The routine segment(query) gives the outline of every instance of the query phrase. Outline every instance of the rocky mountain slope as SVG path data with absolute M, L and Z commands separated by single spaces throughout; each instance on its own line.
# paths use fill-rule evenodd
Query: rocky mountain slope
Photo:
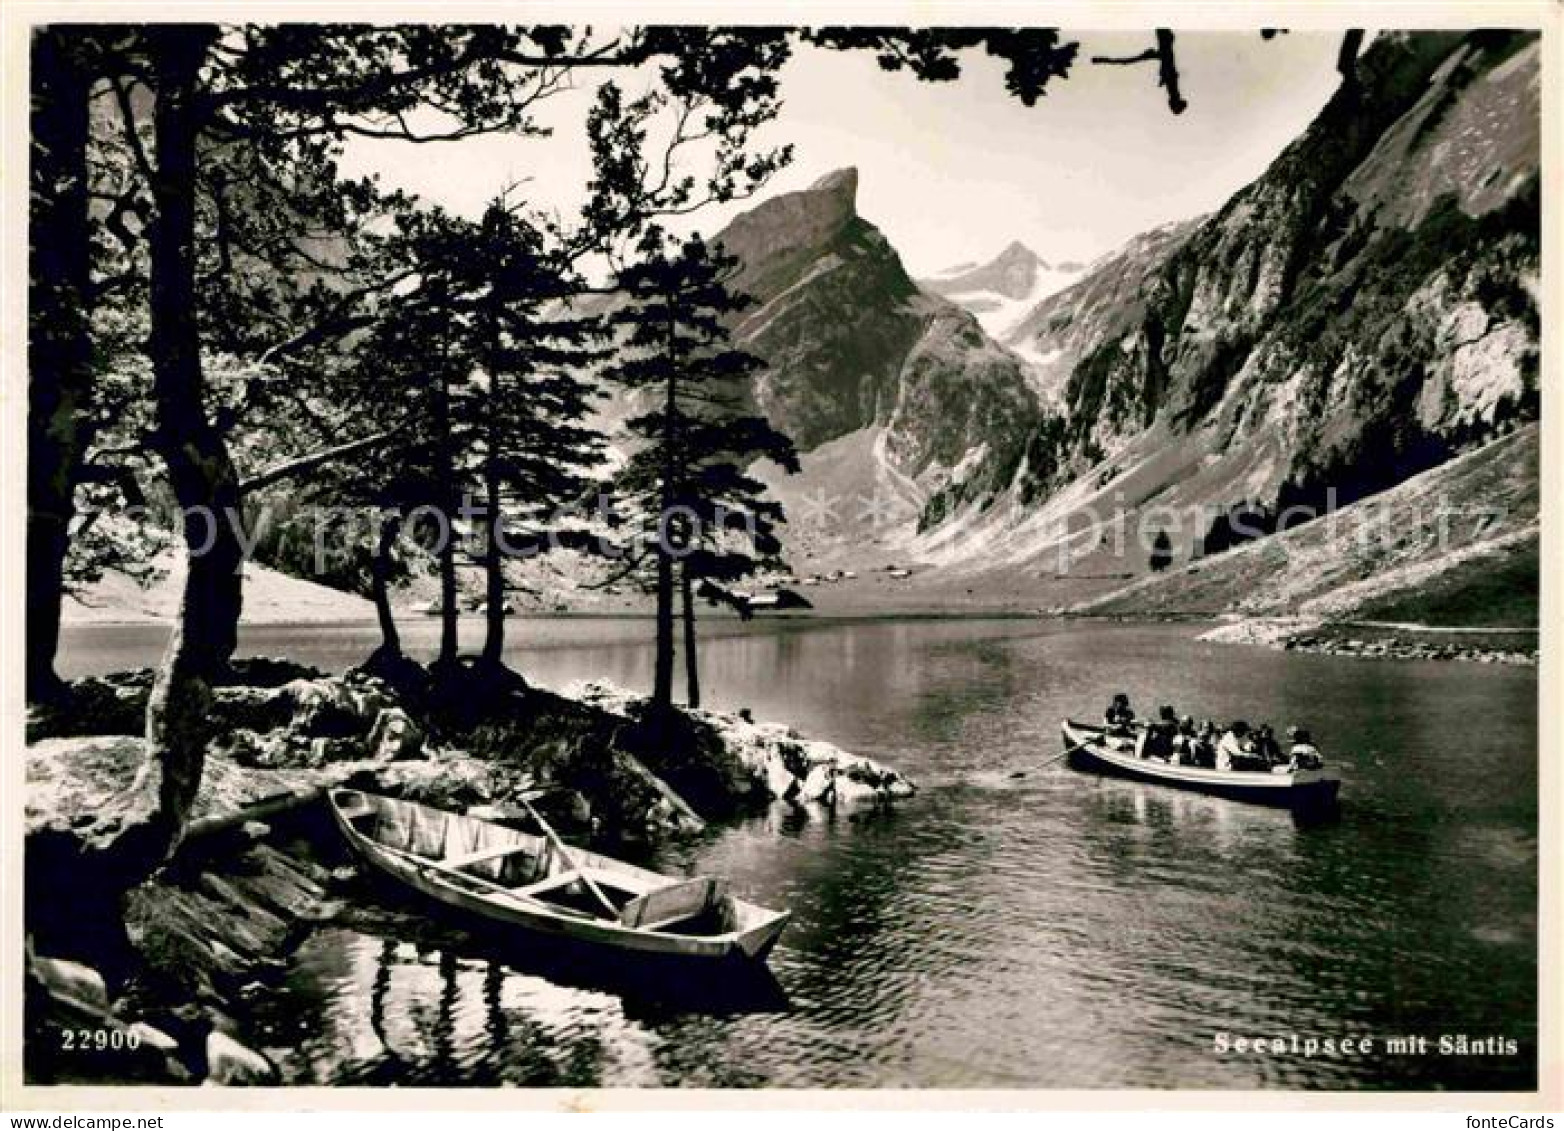
M 1031 434 L 1007 493 L 988 499 L 951 488 L 933 501 L 915 550 L 928 561 L 972 573 L 1047 564 L 1065 570 L 1145 572 L 1144 546 L 1121 548 L 1106 526 L 1168 529 L 1177 561 L 1233 543 L 1231 513 L 1247 514 L 1254 534 L 1375 494 L 1536 419 L 1538 404 L 1539 41 L 1533 33 L 1485 32 L 1383 34 L 1360 59 L 1358 82 L 1340 88 L 1311 125 L 1264 173 L 1210 218 L 1148 233 L 1030 312 L 1007 340 L 1037 363 L 1040 395 L 1052 405 Z
M 1031 307 L 1011 323 L 1001 340 L 1029 363 L 1035 389 L 1059 416 L 1071 411 L 1065 399 L 1071 376 L 1077 365 L 1105 341 L 1133 334 L 1144 322 L 1143 296 L 1155 283 L 1167 260 L 1197 228 L 1199 220 L 1177 222 L 1140 234 L 1120 248 L 1092 264 L 1076 285 Z
M 752 305 L 732 320 L 735 343 L 768 362 L 743 392 L 753 406 L 793 439 L 802 454 L 803 474 L 788 477 L 766 463 L 754 469 L 788 508 L 790 558 L 864 552 L 877 545 L 898 545 L 924 521 L 926 501 L 954 490 L 984 500 L 1004 491 L 1019 466 L 1025 444 L 1043 416 L 1023 361 L 989 337 L 973 313 L 918 286 L 885 236 L 857 212 L 858 172 L 849 167 L 828 174 L 806 189 L 771 197 L 733 219 L 712 241 L 740 261 L 730 287 L 750 297 Z M 609 430 L 635 409 L 623 393 L 612 391 L 599 423 Z
M 743 265 L 731 285 L 756 300 L 734 327 L 738 344 L 769 362 L 753 387 L 754 403 L 806 453 L 858 434 L 870 463 L 856 479 L 867 496 L 882 477 L 916 490 L 937 491 L 958 483 L 976 494 L 990 495 L 1004 486 L 1040 413 L 1018 359 L 989 339 L 974 316 L 953 303 L 921 291 L 884 235 L 856 212 L 857 171 L 846 168 L 828 175 L 808 189 L 771 198 L 737 218 L 714 239 Z

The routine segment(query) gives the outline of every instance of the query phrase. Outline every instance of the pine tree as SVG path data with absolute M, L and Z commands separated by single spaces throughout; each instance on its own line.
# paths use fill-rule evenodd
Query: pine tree
M 609 377 L 644 395 L 653 407 L 627 422 L 628 431 L 641 442 L 618 478 L 620 493 L 628 501 L 652 575 L 649 583 L 657 599 L 653 702 L 659 709 L 671 707 L 674 660 L 675 575 L 684 600 L 685 648 L 692 706 L 699 701 L 692 592 L 696 577 L 742 577 L 779 551 L 773 528 L 783 518 L 779 503 L 764 498 L 764 487 L 742 469 L 763 456 L 793 471 L 799 466 L 792 444 L 760 417 L 740 413 L 742 382 L 764 363 L 732 346 L 724 318 L 745 308 L 749 299 L 730 293 L 725 284 L 737 263 L 709 247 L 697 236 L 671 248 L 663 232 L 652 227 L 639 242 L 637 260 L 619 273 L 617 283 L 630 303 L 610 319 L 625 330 L 625 354 L 609 371 Z M 748 549 L 741 546 L 734 525 L 753 536 Z
M 801 470 L 794 444 L 762 417 L 743 413 L 737 398 L 709 395 L 702 398 L 705 411 L 687 432 L 686 441 L 690 455 L 689 489 L 682 503 L 695 512 L 693 542 L 680 563 L 680 575 L 688 704 L 693 707 L 701 705 L 693 598 L 699 581 L 729 583 L 783 565 L 777 527 L 786 520 L 781 503 L 766 496 L 766 486 L 745 470 L 759 459 L 767 459 L 793 474 Z
M 487 611 L 483 660 L 498 665 L 504 648 L 505 561 L 578 540 L 554 524 L 556 513 L 588 490 L 588 471 L 601 460 L 602 437 L 585 425 L 595 391 L 585 374 L 599 356 L 594 343 L 604 335 L 599 323 L 571 315 L 568 300 L 580 287 L 560 246 L 548 230 L 497 200 L 477 224 L 435 210 L 410 213 L 390 251 L 412 267 L 413 287 L 386 303 L 358 346 L 355 362 L 339 379 L 333 395 L 385 407 L 376 424 L 394 435 L 356 458 L 350 498 L 382 512 L 374 573 L 386 657 L 399 653 L 384 586 L 396 530 L 406 518 L 419 519 L 410 533 L 434 548 L 440 580 L 441 664 L 457 657 L 459 567 L 468 559 L 484 570 Z
M 573 541 L 578 532 L 558 526 L 559 511 L 585 494 L 591 483 L 589 472 L 601 461 L 603 437 L 585 424 L 596 389 L 585 374 L 602 355 L 598 345 L 605 334 L 599 321 L 572 315 L 567 304 L 580 285 L 557 241 L 550 245 L 550 232 L 499 201 L 492 203 L 466 247 L 462 272 L 472 291 L 472 351 L 480 372 L 481 395 L 472 402 L 472 430 L 481 447 L 473 453 L 475 477 L 481 487 L 485 530 L 481 563 L 485 571 L 487 623 L 482 660 L 499 665 L 504 647 L 506 591 L 504 563 L 510 557 Z
M 466 244 L 463 222 L 436 211 L 405 214 L 393 245 L 414 271 L 413 286 L 387 300 L 374 323 L 358 343 L 353 364 L 345 369 L 337 394 L 376 406 L 377 423 L 394 437 L 356 462 L 359 486 L 353 495 L 378 507 L 390 522 L 413 518 L 429 536 L 439 567 L 441 623 L 439 659 L 448 664 L 456 659 L 458 638 L 457 517 L 470 484 L 466 457 L 478 443 L 471 424 L 484 391 L 475 379 L 470 314 L 463 309 L 463 261 Z M 382 539 L 376 550 L 382 572 L 391 543 Z M 384 651 L 396 651 L 396 641 L 387 635 Z M 390 618 L 383 607 L 382 626 Z

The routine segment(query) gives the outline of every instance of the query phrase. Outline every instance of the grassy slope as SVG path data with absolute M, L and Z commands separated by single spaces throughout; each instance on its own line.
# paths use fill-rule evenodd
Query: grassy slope
M 1419 589 L 1392 593 L 1366 602 L 1355 612 L 1355 619 L 1458 627 L 1535 626 L 1538 622 L 1538 601 L 1540 582 L 1540 545 L 1532 540 L 1459 565 L 1434 578 Z

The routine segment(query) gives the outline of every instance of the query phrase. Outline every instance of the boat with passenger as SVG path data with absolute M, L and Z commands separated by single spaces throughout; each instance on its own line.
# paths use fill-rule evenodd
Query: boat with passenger
M 1060 727 L 1069 764 L 1075 769 L 1203 793 L 1242 802 L 1284 807 L 1318 809 L 1335 805 L 1342 781 L 1320 764 L 1310 769 L 1293 763 L 1273 765 L 1253 764 L 1253 768 L 1215 768 L 1189 762 L 1176 756 L 1147 752 L 1147 728 L 1140 726 L 1112 727 L 1064 719 Z

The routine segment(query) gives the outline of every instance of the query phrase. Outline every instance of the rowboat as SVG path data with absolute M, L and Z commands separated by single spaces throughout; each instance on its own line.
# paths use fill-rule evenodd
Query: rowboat
M 1246 770 L 1220 770 L 1172 763 L 1156 757 L 1138 757 L 1133 739 L 1108 734 L 1106 728 L 1065 719 L 1060 726 L 1070 765 L 1076 769 L 1203 793 L 1232 800 L 1297 809 L 1327 808 L 1335 803 L 1341 782 L 1323 770 L 1301 770 L 1285 772 Z
M 788 923 L 790 913 L 769 910 L 732 896 L 721 878 L 677 879 L 565 844 L 539 817 L 544 836 L 415 803 L 351 789 L 333 789 L 328 795 L 332 815 L 352 850 L 367 863 L 427 897 L 495 923 L 612 950 L 688 958 L 764 960 Z

